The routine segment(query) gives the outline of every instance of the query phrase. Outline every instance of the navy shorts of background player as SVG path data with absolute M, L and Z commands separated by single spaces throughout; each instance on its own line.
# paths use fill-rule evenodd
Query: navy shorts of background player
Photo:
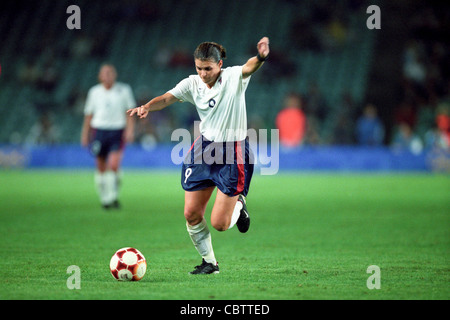
M 124 148 L 124 142 L 123 135 L 124 129 L 112 130 L 94 129 L 92 132 L 92 137 L 90 145 L 90 149 L 91 153 L 97 157 L 105 157 L 111 152 L 120 150 Z
M 235 196 L 240 194 L 247 196 L 254 169 L 254 157 L 249 145 L 248 139 L 242 141 L 230 142 L 213 142 L 208 140 L 201 135 L 193 144 L 182 166 L 181 184 L 185 191 L 195 191 L 204 189 L 208 187 L 216 186 L 220 191 L 229 196 Z

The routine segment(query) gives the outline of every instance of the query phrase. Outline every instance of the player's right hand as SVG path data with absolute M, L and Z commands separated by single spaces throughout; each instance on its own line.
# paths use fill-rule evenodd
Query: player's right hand
M 143 105 L 142 106 L 134 108 L 127 110 L 127 113 L 129 113 L 129 116 L 133 116 L 135 114 L 141 118 L 146 118 L 149 112 L 146 109 Z

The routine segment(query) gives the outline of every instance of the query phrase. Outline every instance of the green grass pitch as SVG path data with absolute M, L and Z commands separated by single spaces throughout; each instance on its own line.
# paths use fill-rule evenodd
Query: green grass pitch
M 105 212 L 99 205 L 93 183 L 93 171 L 60 171 L 40 170 L 28 171 L 2 170 L 0 174 L 0 290 L 0 299 L 118 299 L 223 300 L 380 299 L 450 299 L 450 177 L 446 175 L 418 174 L 380 174 L 286 173 L 273 176 L 262 176 L 255 174 L 247 201 L 252 223 L 248 234 L 240 234 L 236 228 L 222 233 L 211 228 L 214 250 L 220 266 L 220 275 L 194 276 L 188 274 L 201 260 L 186 232 L 183 211 L 184 193 L 181 188 L 179 172 L 124 170 L 121 198 L 123 209 Z M 126 246 L 136 247 L 145 255 L 148 265 L 146 276 L 139 282 L 118 282 L 109 274 L 109 261 L 115 250 Z M 81 271 L 81 288 L 70 290 L 67 286 L 67 267 L 77 265 Z M 369 289 L 367 268 L 373 264 L 380 268 L 380 289 Z M 209 224 L 211 200 L 206 217 Z

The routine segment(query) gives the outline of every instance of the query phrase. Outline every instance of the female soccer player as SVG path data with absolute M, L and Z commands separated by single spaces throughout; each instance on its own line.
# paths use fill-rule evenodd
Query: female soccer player
M 81 136 L 81 144 L 84 146 L 90 146 L 90 150 L 96 156 L 96 165 L 95 182 L 102 206 L 106 209 L 120 207 L 118 198 L 120 181 L 119 176 L 119 171 L 125 142 L 132 142 L 134 138 L 134 120 L 126 116 L 126 110 L 136 105 L 131 88 L 127 83 L 116 82 L 117 74 L 115 67 L 110 64 L 103 64 L 100 68 L 98 76 L 100 83 L 94 86 L 89 90 L 84 112 L 85 114 Z
M 211 214 L 211 224 L 217 231 L 224 231 L 231 228 L 236 224 L 240 232 L 247 232 L 250 222 L 245 201 L 253 171 L 252 155 L 248 145 L 245 94 L 251 75 L 258 70 L 267 58 L 269 53 L 269 38 L 263 37 L 257 44 L 257 55 L 251 58 L 242 66 L 235 66 L 222 69 L 223 61 L 226 57 L 226 51 L 221 45 L 211 42 L 201 43 L 194 52 L 194 59 L 197 75 L 192 75 L 178 83 L 175 88 L 139 107 L 127 110 L 131 117 L 135 114 L 141 118 L 146 118 L 149 112 L 160 110 L 178 101 L 187 101 L 195 105 L 201 119 L 200 128 L 201 135 L 194 143 L 183 164 L 181 181 L 185 194 L 184 214 L 188 232 L 193 243 L 202 258 L 202 263 L 190 274 L 205 274 L 218 273 L 219 269 L 212 246 L 210 232 L 204 217 L 207 204 L 213 191 L 217 186 L 217 194 Z

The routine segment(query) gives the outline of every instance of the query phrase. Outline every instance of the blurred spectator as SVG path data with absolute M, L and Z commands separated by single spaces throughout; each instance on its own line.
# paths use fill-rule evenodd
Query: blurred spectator
M 391 145 L 394 151 L 409 151 L 415 154 L 419 154 L 423 149 L 423 144 L 419 137 L 415 134 L 410 126 L 405 123 L 400 124 L 396 133 L 393 140 L 392 145 Z
M 403 101 L 397 109 L 394 114 L 394 119 L 396 124 L 398 125 L 402 123 L 406 123 L 409 127 L 414 128 L 416 124 L 416 111 L 411 101 Z
M 154 148 L 157 144 L 157 138 L 155 134 L 155 128 L 150 118 L 143 119 L 139 119 L 136 123 L 135 128 L 135 133 L 136 139 L 144 150 L 150 150 Z
M 327 22 L 322 28 L 321 37 L 322 47 L 323 47 L 329 50 L 339 49 L 344 45 L 347 40 L 348 36 L 348 29 L 343 19 L 338 15 L 334 13 Z
M 328 107 L 325 99 L 319 87 L 316 83 L 311 83 L 309 86 L 307 94 L 306 94 L 304 111 L 308 119 L 308 121 L 313 118 L 317 119 L 320 122 L 324 121 L 326 116 Z
M 170 109 L 165 109 L 153 114 L 152 115 L 151 120 L 155 128 L 154 133 L 159 142 L 168 143 L 172 142 L 170 138 L 173 131 L 174 130 L 179 127 L 175 123 L 174 117 Z
M 260 115 L 256 113 L 252 113 L 254 114 L 249 114 L 248 123 L 248 128 L 251 129 L 258 131 L 261 129 L 266 129 L 266 128 L 263 117 Z
M 17 77 L 21 83 L 35 85 L 38 80 L 40 77 L 40 72 L 41 72 L 37 63 L 31 58 L 27 58 L 25 62 L 20 66 L 19 67 L 17 73 Z
M 318 51 L 339 49 L 348 41 L 351 35 L 349 31 L 348 24 L 349 15 L 353 14 L 360 8 L 360 4 L 354 3 L 345 4 L 337 2 L 330 6 L 327 2 L 316 1 L 305 4 L 308 10 L 299 12 L 296 17 L 293 18 L 289 33 L 290 41 L 296 49 Z
M 77 86 L 73 87 L 68 95 L 66 102 L 68 107 L 70 111 L 77 115 L 84 115 L 84 107 L 86 99 L 87 94 L 88 93 L 80 88 L 80 87 Z
M 306 128 L 303 141 L 305 145 L 317 145 L 322 144 L 322 140 L 319 131 L 320 126 L 316 118 L 308 118 L 307 116 Z
M 353 98 L 352 94 L 347 89 L 342 95 L 342 97 L 338 107 L 338 109 L 340 113 L 345 115 L 347 118 L 351 120 L 352 126 L 354 126 L 354 122 L 357 116 L 357 107 Z
M 294 63 L 290 59 L 286 52 L 281 51 L 271 50 L 270 57 L 270 63 L 268 62 L 261 71 L 264 73 L 264 78 L 263 76 L 264 81 L 273 82 L 279 81 L 281 77 L 282 78 L 290 78 L 294 76 L 299 71 Z M 252 54 L 254 54 L 254 49 L 252 49 Z
M 333 107 L 334 111 L 332 115 L 328 111 L 326 122 L 329 123 L 331 134 L 332 135 L 328 134 L 326 138 L 325 138 L 327 142 L 334 144 L 346 145 L 355 143 L 355 125 L 356 115 L 355 104 L 352 96 L 349 91 L 345 91 L 342 95 L 341 100 L 337 102 L 337 106 Z
M 60 77 L 58 70 L 55 66 L 52 61 L 49 61 L 43 66 L 42 71 L 40 77 L 38 78 L 37 85 L 38 88 L 50 93 L 54 90 Z
M 429 149 L 433 149 L 448 150 L 450 146 L 449 145 L 447 137 L 443 134 L 439 128 L 435 125 L 426 132 L 424 136 L 424 140 L 425 148 Z
M 163 40 L 157 45 L 158 49 L 154 54 L 153 62 L 155 67 L 162 69 L 166 68 L 170 62 L 172 50 L 168 40 Z
M 329 142 L 336 145 L 347 145 L 354 144 L 354 123 L 352 119 L 348 117 L 343 113 L 339 113 L 333 122 L 332 127 L 332 135 Z
M 152 114 L 152 116 L 144 119 L 139 119 L 136 121 L 135 130 L 136 141 L 145 149 L 149 150 L 158 144 L 162 144 L 171 143 L 171 134 L 175 129 L 180 127 L 175 124 L 174 117 L 171 113 L 171 110 L 164 109 L 159 112 Z
M 289 32 L 290 41 L 295 48 L 299 50 L 304 50 L 321 51 L 322 46 L 317 35 L 316 29 L 312 27 L 314 24 L 308 19 L 302 16 L 298 16 L 300 17 L 295 18 Z
M 140 21 L 145 22 L 150 24 L 154 22 L 160 18 L 161 14 L 158 1 L 127 0 L 124 5 L 118 5 L 114 10 L 113 16 L 116 20 L 131 21 L 131 22 Z
M 441 134 L 447 142 L 447 146 L 450 146 L 450 105 L 446 103 L 442 103 L 438 108 L 437 112 L 436 123 L 439 130 Z
M 409 43 L 404 53 L 403 70 L 403 74 L 406 79 L 413 82 L 415 84 L 419 85 L 423 85 L 425 81 L 426 75 L 426 69 L 423 60 L 422 48 L 420 46 L 417 42 L 413 41 L 413 42 Z
M 446 127 L 446 116 L 440 110 L 439 106 L 448 99 L 449 92 L 450 62 L 450 48 L 448 44 L 450 33 L 448 16 L 449 16 L 448 6 L 435 3 L 431 5 L 419 2 L 414 5 L 409 22 L 409 38 L 403 54 L 403 101 L 394 116 L 395 124 L 407 123 L 413 131 L 417 130 L 424 138 L 426 147 L 442 143 L 442 139 L 448 140 L 448 135 Z M 439 113 L 435 116 L 435 112 Z
M 359 144 L 366 146 L 377 146 L 382 145 L 384 137 L 384 132 L 385 132 L 383 124 L 379 118 L 377 110 L 375 106 L 371 104 L 365 106 L 362 115 L 358 118 L 356 126 L 356 136 Z
M 169 66 L 173 68 L 192 68 L 193 56 L 187 49 L 183 47 L 178 47 L 173 53 L 169 61 Z
M 24 142 L 29 145 L 52 145 L 58 143 L 60 134 L 58 128 L 54 124 L 50 117 L 47 113 L 43 113 L 39 119 L 39 121 L 32 126 Z
M 294 147 L 298 146 L 302 143 L 303 137 L 305 133 L 306 119 L 305 115 L 302 109 L 303 105 L 302 97 L 296 93 L 291 93 L 285 98 L 284 107 L 278 114 L 276 118 L 276 126 L 279 130 L 279 136 L 281 145 L 285 147 Z
M 91 52 L 93 57 L 99 57 L 101 58 L 105 56 L 107 52 L 107 48 L 109 43 L 111 42 L 111 38 L 107 28 L 104 27 L 99 29 L 94 33 L 93 39 L 93 43 L 91 48 Z
M 93 41 L 87 34 L 83 33 L 78 33 L 77 37 L 75 39 L 72 43 L 70 50 L 71 56 L 74 58 L 78 58 L 80 59 L 85 58 L 90 56 L 94 47 L 94 45 Z

